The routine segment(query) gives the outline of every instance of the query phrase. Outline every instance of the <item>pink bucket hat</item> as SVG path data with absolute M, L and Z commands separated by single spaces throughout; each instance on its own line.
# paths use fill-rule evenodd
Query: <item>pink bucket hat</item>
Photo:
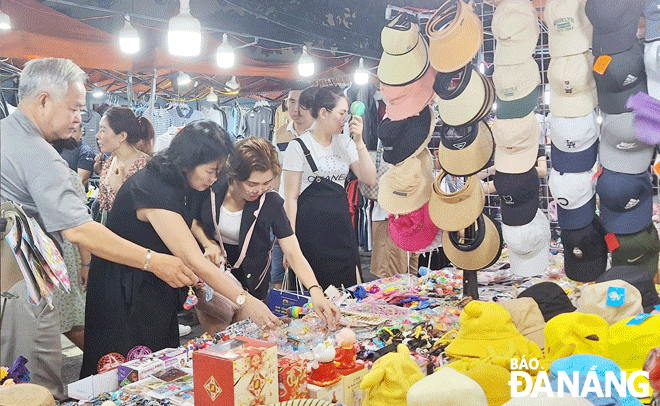
M 409 84 L 401 86 L 395 86 L 387 85 L 381 82 L 380 88 L 383 98 L 387 102 L 386 111 L 388 118 L 393 121 L 403 120 L 418 114 L 428 105 L 434 95 L 433 86 L 435 80 L 436 72 L 432 67 L 429 67 L 424 75 L 419 79 Z
M 407 214 L 403 214 L 397 216 L 390 214 L 389 219 L 389 233 L 394 243 L 400 248 L 407 251 L 414 252 L 428 247 L 435 238 L 439 230 L 430 218 L 428 202 L 419 209 Z

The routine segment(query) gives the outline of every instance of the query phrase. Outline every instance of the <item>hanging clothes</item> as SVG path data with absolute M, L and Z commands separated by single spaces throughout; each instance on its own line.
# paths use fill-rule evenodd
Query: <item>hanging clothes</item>
M 274 111 L 270 106 L 265 106 L 256 106 L 248 113 L 246 118 L 247 124 L 247 136 L 252 136 L 266 139 L 270 141 L 272 140 L 273 127 Z
M 96 154 L 100 151 L 97 143 L 96 136 L 101 118 L 101 115 L 94 110 L 90 109 L 91 110 L 83 110 L 81 114 L 82 118 L 82 126 L 84 130 L 84 134 L 82 138 L 83 143 L 90 147 L 91 150 Z
M 352 101 L 362 101 L 365 105 L 365 111 L 362 117 L 364 125 L 363 138 L 368 150 L 376 150 L 378 141 L 377 130 L 380 120 L 379 118 L 378 105 L 374 97 L 377 89 L 377 85 L 373 83 L 369 83 L 364 85 L 360 85 L 352 84 L 351 87 L 346 90 L 346 96 Z
M 192 108 L 186 104 L 181 104 L 168 111 L 172 119 L 172 125 L 177 126 L 184 126 L 189 123 L 196 120 L 203 120 L 204 116 L 201 112 Z

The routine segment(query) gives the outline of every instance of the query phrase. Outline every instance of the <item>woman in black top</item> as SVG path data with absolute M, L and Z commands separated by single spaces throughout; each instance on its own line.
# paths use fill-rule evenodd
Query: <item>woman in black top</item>
M 334 327 L 340 316 L 339 308 L 325 298 L 312 269 L 302 253 L 297 239 L 293 232 L 283 207 L 283 199 L 275 192 L 271 191 L 273 180 L 282 172 L 275 147 L 264 138 L 250 137 L 236 143 L 237 155 L 230 160 L 226 173 L 211 188 L 212 195 L 202 204 L 200 215 L 203 231 L 193 226 L 193 232 L 204 247 L 206 256 L 218 264 L 235 264 L 244 249 L 246 253 L 239 267 L 232 269 L 233 274 L 251 294 L 260 299 L 267 298 L 270 279 L 269 267 L 271 259 L 272 242 L 270 236 L 271 230 L 277 238 L 294 271 L 311 295 L 314 310 L 329 326 Z M 215 331 L 221 328 L 211 315 L 196 308 L 200 321 L 208 331 Z M 251 233 L 250 228 L 255 221 L 256 212 L 256 223 Z M 211 240 L 207 235 L 214 236 Z
M 168 149 L 155 156 L 146 167 L 128 179 L 119 190 L 107 221 L 107 227 L 121 237 L 159 253 L 174 254 L 215 290 L 240 308 L 239 312 L 261 326 L 279 324 L 278 320 L 261 301 L 248 294 L 212 263 L 204 257 L 190 229 L 193 219 L 197 215 L 204 193 L 217 178 L 229 156 L 233 155 L 234 149 L 228 134 L 212 121 L 196 121 L 185 126 L 173 139 Z M 155 275 L 140 269 L 129 267 L 94 257 L 90 268 L 87 294 L 84 354 L 81 378 L 96 373 L 99 360 L 106 354 L 116 352 L 125 356 L 134 346 L 143 345 L 154 351 L 169 347 L 179 347 L 177 314 L 178 298 L 177 291 Z

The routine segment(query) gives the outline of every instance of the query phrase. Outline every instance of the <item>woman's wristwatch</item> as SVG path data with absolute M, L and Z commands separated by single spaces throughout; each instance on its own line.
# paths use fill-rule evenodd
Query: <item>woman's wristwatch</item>
M 246 300 L 247 296 L 247 293 L 244 289 L 236 298 L 236 303 L 239 307 L 243 306 Z

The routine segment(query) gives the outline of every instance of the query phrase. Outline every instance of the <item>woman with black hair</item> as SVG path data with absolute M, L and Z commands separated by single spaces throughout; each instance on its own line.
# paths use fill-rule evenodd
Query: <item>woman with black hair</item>
M 361 182 L 374 186 L 377 181 L 377 173 L 362 137 L 363 126 L 361 117 L 353 116 L 349 128 L 353 139 L 342 133 L 349 116 L 349 106 L 347 98 L 336 88 L 322 86 L 316 94 L 310 111 L 315 123 L 310 129 L 290 142 L 285 152 L 283 166 L 283 180 L 285 196 L 285 208 L 291 224 L 300 243 L 303 254 L 310 264 L 320 285 L 325 289 L 329 285 L 348 287 L 360 282 L 357 242 L 348 206 L 348 200 L 344 184 L 350 168 Z
M 248 294 L 241 287 L 204 257 L 190 229 L 204 195 L 217 178 L 229 156 L 234 155 L 234 148 L 227 132 L 211 121 L 195 121 L 185 126 L 173 139 L 168 149 L 156 155 L 147 166 L 128 179 L 119 190 L 106 226 L 120 236 L 156 252 L 172 254 L 178 257 L 214 290 L 232 302 L 244 317 L 249 317 L 260 326 L 278 324 L 278 320 L 261 301 Z M 86 308 L 85 343 L 81 378 L 96 373 L 99 360 L 106 354 L 116 352 L 125 355 L 135 346 L 145 346 L 154 351 L 169 347 L 178 347 L 179 340 L 177 316 L 178 300 L 177 291 L 155 275 L 143 270 L 148 267 L 149 255 L 143 269 L 133 268 L 93 257 L 89 276 Z

